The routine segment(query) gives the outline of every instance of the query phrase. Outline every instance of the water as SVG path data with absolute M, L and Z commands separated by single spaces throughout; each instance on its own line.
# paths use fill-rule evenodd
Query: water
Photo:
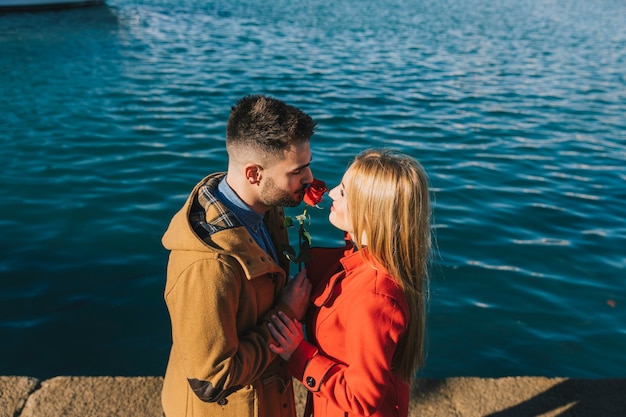
M 421 159 L 429 174 L 434 197 L 434 228 L 437 246 L 432 272 L 427 365 L 421 374 L 428 377 L 535 375 L 600 378 L 626 376 L 626 223 L 624 219 L 626 160 L 626 5 L 623 1 L 468 0 L 404 0 L 274 1 L 108 0 L 105 6 L 64 11 L 0 14 L 0 228 L 0 374 L 45 378 L 60 375 L 161 375 L 165 368 L 170 340 L 168 316 L 162 299 L 167 253 L 160 244 L 162 233 L 194 184 L 207 173 L 225 169 L 224 130 L 230 106 L 245 93 L 268 93 L 303 108 L 319 122 L 313 144 L 315 176 L 334 184 L 357 151 L 378 145 L 401 150 Z M 319 211 L 311 228 L 315 244 L 334 244 L 339 238 Z

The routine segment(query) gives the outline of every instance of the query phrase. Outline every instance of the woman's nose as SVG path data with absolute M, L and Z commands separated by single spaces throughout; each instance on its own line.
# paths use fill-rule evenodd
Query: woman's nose
M 336 193 L 337 187 L 333 187 L 328 193 L 328 195 L 332 200 L 336 200 L 335 195 L 336 197 Z

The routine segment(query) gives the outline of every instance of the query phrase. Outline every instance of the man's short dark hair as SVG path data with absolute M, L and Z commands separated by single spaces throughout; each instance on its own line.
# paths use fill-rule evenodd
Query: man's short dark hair
M 260 153 L 267 157 L 281 153 L 295 144 L 309 141 L 314 132 L 316 122 L 308 115 L 296 107 L 274 98 L 261 95 L 248 95 L 239 100 L 231 109 L 226 131 L 226 145 L 229 155 L 234 148 L 238 150 L 250 149 Z

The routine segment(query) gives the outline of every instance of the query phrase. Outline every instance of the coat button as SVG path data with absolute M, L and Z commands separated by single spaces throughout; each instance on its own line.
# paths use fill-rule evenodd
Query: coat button
M 225 398 L 223 398 L 217 401 L 217 405 L 224 406 L 228 404 L 228 400 Z
M 309 377 L 306 378 L 306 382 L 309 387 L 314 387 L 316 383 L 316 382 L 314 378 L 309 376 Z

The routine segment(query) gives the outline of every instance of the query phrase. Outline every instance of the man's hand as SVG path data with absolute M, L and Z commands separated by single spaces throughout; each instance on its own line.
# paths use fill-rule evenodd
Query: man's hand
M 284 288 L 280 299 L 293 310 L 298 320 L 303 318 L 309 303 L 309 301 L 312 285 L 306 277 L 306 270 L 302 269 Z

